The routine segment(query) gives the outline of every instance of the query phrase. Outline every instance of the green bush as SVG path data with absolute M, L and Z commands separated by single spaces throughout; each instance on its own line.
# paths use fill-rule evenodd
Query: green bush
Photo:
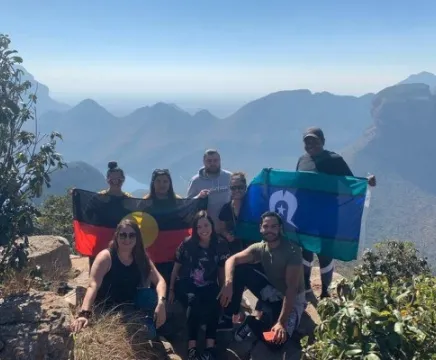
M 46 235 L 51 235 L 62 236 L 68 240 L 73 250 L 74 246 L 73 216 L 72 207 L 72 198 L 70 194 L 67 194 L 63 196 L 52 195 L 47 198 L 39 209 L 39 214 L 35 219 L 35 234 Z
M 302 359 L 311 360 L 362 359 L 369 360 L 385 359 L 400 360 L 425 360 L 436 359 L 436 277 L 431 275 L 425 260 L 419 258 L 416 250 L 408 243 L 404 244 L 392 241 L 378 246 L 375 251 L 368 252 L 364 255 L 362 265 L 356 269 L 356 276 L 350 281 L 344 279 L 337 286 L 338 299 L 323 299 L 318 306 L 318 311 L 322 321 L 315 331 L 315 342 L 304 349 Z

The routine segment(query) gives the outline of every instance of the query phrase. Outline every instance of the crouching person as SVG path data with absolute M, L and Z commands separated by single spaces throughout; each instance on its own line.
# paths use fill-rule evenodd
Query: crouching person
M 306 306 L 304 287 L 304 280 L 301 249 L 284 237 L 282 218 L 275 212 L 267 212 L 262 215 L 260 229 L 264 241 L 252 245 L 240 252 L 230 257 L 225 263 L 225 284 L 221 291 L 220 300 L 223 307 L 236 306 L 246 286 L 261 302 L 263 310 L 270 309 L 260 321 L 252 316 L 247 317 L 235 334 L 236 340 L 241 341 L 251 332 L 258 338 L 263 341 L 272 349 L 280 349 L 283 345 L 294 333 L 297 329 L 302 315 Z M 262 264 L 263 273 L 257 268 L 242 266 L 237 266 L 243 264 Z M 272 338 L 265 338 L 264 333 L 271 332 Z
M 192 236 L 185 240 L 179 247 L 176 254 L 176 259 L 171 277 L 169 297 L 170 302 L 177 300 L 187 309 L 188 340 L 188 360 L 195 360 L 199 359 L 212 360 L 216 358 L 215 342 L 219 317 L 221 310 L 218 298 L 220 287 L 217 283 L 223 284 L 224 274 L 224 264 L 229 255 L 228 247 L 225 241 L 219 239 L 215 231 L 211 217 L 207 215 L 206 211 L 200 211 L 193 219 Z M 197 340 L 201 324 L 206 324 L 206 347 L 201 355 L 197 350 Z
M 141 233 L 137 224 L 129 220 L 124 220 L 117 226 L 114 236 L 107 249 L 101 251 L 96 257 L 91 269 L 89 283 L 80 312 L 72 325 L 72 331 L 77 332 L 88 325 L 92 311 L 93 305 L 100 307 L 102 311 L 123 310 L 131 310 L 139 307 L 144 312 L 144 323 L 148 328 L 151 339 L 156 335 L 156 329 L 165 324 L 166 318 L 165 303 L 166 285 L 163 278 L 156 269 L 154 264 L 148 257 L 144 249 Z M 155 284 L 156 290 L 150 288 L 150 283 Z M 128 311 L 124 313 L 128 315 Z

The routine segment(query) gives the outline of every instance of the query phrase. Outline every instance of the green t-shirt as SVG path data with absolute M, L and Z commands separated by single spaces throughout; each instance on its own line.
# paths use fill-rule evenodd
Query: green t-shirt
M 302 266 L 302 252 L 300 247 L 288 240 L 283 239 L 276 248 L 269 248 L 267 243 L 264 241 L 253 244 L 248 248 L 250 252 L 254 257 L 254 261 L 262 264 L 266 276 L 271 284 L 284 295 L 286 291 L 286 280 L 285 276 L 286 272 L 286 267 L 289 265 Z M 300 278 L 294 280 L 298 283 L 297 294 L 304 292 L 304 277 L 303 270 L 302 268 Z

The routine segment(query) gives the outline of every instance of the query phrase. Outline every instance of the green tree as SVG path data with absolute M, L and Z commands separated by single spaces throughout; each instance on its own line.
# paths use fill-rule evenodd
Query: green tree
M 74 233 L 72 223 L 73 223 L 72 198 L 70 194 L 60 196 L 52 195 L 47 198 L 39 209 L 40 214 L 35 220 L 35 233 L 43 235 L 52 235 L 61 236 L 67 239 L 73 250 L 74 246 Z
M 10 38 L 6 35 L 0 34 L 0 279 L 7 268 L 21 269 L 27 260 L 27 249 L 28 243 L 27 236 L 32 230 L 32 218 L 37 215 L 37 210 L 30 200 L 41 195 L 44 185 L 50 186 L 50 173 L 55 170 L 64 166 L 61 155 L 57 153 L 55 149 L 57 140 L 62 138 L 57 132 L 47 135 L 38 133 L 35 106 L 37 99 L 35 94 L 29 94 L 31 87 L 31 82 L 22 80 L 23 72 L 17 65 L 21 64 L 23 60 L 18 56 L 16 51 L 10 49 Z M 29 121 L 34 122 L 34 132 L 24 130 L 23 125 Z

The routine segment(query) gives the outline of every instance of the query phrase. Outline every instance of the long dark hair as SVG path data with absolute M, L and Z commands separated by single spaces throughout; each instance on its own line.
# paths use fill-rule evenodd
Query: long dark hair
M 201 210 L 195 214 L 192 224 L 192 235 L 186 240 L 189 242 L 193 244 L 198 245 L 200 242 L 200 237 L 198 233 L 198 224 L 201 219 L 207 219 L 211 225 L 212 230 L 211 234 L 210 243 L 210 247 L 214 247 L 218 241 L 218 236 L 215 230 L 215 228 L 214 223 L 212 219 L 207 213 L 207 211 L 203 210 Z
M 113 237 L 109 244 L 109 249 L 117 251 L 119 246 L 117 240 L 121 227 L 126 226 L 130 226 L 134 231 L 136 235 L 136 241 L 135 245 L 132 250 L 132 254 L 136 265 L 141 275 L 141 280 L 142 286 L 146 286 L 150 275 L 151 269 L 151 265 L 150 260 L 145 251 L 144 247 L 141 233 L 138 225 L 134 221 L 127 219 L 121 221 L 118 225 L 116 229 Z
M 176 201 L 176 195 L 174 191 L 172 178 L 170 173 L 168 169 L 155 169 L 152 174 L 150 185 L 150 191 L 149 196 L 146 196 L 146 198 L 150 198 L 153 200 L 157 199 L 156 198 L 156 194 L 154 184 L 155 181 L 158 176 L 165 176 L 169 179 L 168 199 Z

